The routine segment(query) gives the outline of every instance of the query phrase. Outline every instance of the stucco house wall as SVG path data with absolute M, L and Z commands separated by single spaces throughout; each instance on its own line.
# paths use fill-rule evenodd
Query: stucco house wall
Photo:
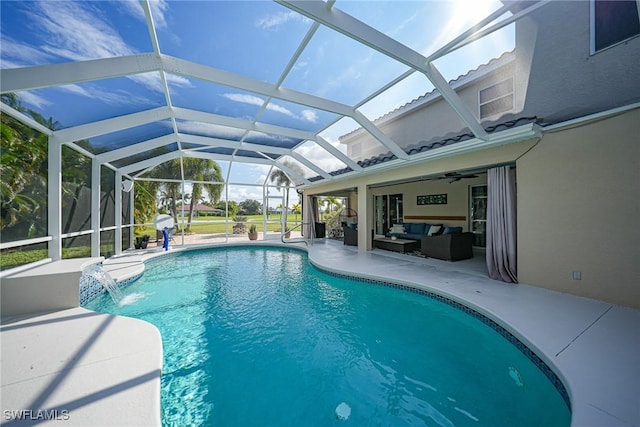
M 519 90 L 518 96 L 523 105 L 522 115 L 539 117 L 548 123 L 554 123 L 626 105 L 640 101 L 640 37 L 636 37 L 591 55 L 590 1 L 559 1 L 549 3 L 520 20 L 516 26 L 516 72 Z
M 633 307 L 640 307 L 640 108 L 625 114 L 583 126 L 546 134 L 536 146 L 517 161 L 518 263 L 518 277 L 520 282 Z M 573 271 L 580 272 L 580 280 L 573 280 Z
M 447 136 L 455 136 L 469 131 L 449 105 L 436 93 L 432 93 L 374 121 L 381 131 L 397 144 L 404 148 L 422 142 L 431 142 L 440 140 Z M 479 102 L 478 95 L 479 91 L 492 85 L 514 76 L 515 64 L 513 53 L 506 53 L 501 58 L 494 60 L 490 66 L 485 66 L 479 71 L 472 72 L 452 84 L 464 104 L 477 119 L 479 115 Z M 347 155 L 356 161 L 369 158 L 390 151 L 364 130 L 360 129 L 340 138 L 341 142 L 347 145 Z M 487 117 L 485 122 L 499 119 L 502 115 L 516 112 L 512 110 L 503 114 Z M 428 120 L 424 119 L 428 114 Z

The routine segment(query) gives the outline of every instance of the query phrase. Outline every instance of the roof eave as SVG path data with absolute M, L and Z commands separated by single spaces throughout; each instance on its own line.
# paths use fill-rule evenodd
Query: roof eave
M 305 190 L 324 185 L 329 182 L 333 183 L 346 180 L 353 180 L 353 178 L 375 174 L 386 171 L 398 169 L 417 164 L 469 153 L 516 143 L 528 140 L 538 140 L 542 137 L 543 131 L 541 127 L 535 123 L 529 123 L 524 125 L 491 134 L 489 140 L 484 140 L 476 138 L 412 155 L 407 160 L 399 159 L 392 160 L 365 168 L 358 172 L 349 172 L 333 177 L 332 181 L 321 180 L 305 185 L 299 186 L 300 189 Z

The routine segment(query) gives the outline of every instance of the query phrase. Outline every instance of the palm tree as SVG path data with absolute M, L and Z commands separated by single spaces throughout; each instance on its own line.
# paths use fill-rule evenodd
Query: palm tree
M 26 233 L 29 237 L 46 234 L 46 220 L 42 216 L 46 214 L 47 136 L 23 124 L 9 115 L 2 114 L 0 129 L 1 133 L 0 172 L 2 179 L 0 183 L 0 229 L 4 230 L 10 227 L 15 227 L 14 232 L 24 238 Z M 19 111 L 29 114 L 21 105 L 19 97 L 12 93 L 2 94 L 2 101 Z M 40 122 L 45 122 L 40 115 L 33 118 Z
M 159 187 L 159 192 L 160 196 L 159 205 L 167 210 L 176 222 L 178 220 L 177 205 L 178 199 L 181 199 L 181 184 L 176 182 L 164 182 Z M 163 163 L 157 166 L 151 171 L 150 175 L 155 178 L 174 179 L 180 179 L 182 175 L 181 174 L 180 159 L 173 160 Z
M 223 181 L 221 168 L 214 160 L 194 158 L 183 158 L 184 173 L 191 179 L 198 181 L 206 181 L 221 182 Z M 202 199 L 203 193 L 203 188 L 207 193 L 209 198 L 213 204 L 217 203 L 220 199 L 222 193 L 223 185 L 219 184 L 209 184 L 193 183 L 189 210 L 188 221 L 186 230 L 190 231 L 191 224 L 195 207 Z
M 295 220 L 297 224 L 298 221 L 298 215 L 301 214 L 301 204 L 299 203 L 297 203 L 292 206 L 292 212 L 296 215 Z
M 145 223 L 150 222 L 153 217 L 157 214 L 157 200 L 160 184 L 155 181 L 135 181 L 134 200 L 134 218 L 136 223 Z
M 151 175 L 156 178 L 175 179 L 181 178 L 183 171 L 185 178 L 196 181 L 201 181 L 222 182 L 223 180 L 221 168 L 215 161 L 207 159 L 189 158 L 183 158 L 166 162 L 158 166 L 152 170 Z M 198 182 L 192 184 L 192 190 L 189 197 L 183 197 L 189 199 L 189 203 L 188 222 L 185 231 L 190 231 L 194 211 L 196 206 L 203 199 L 203 190 L 206 192 L 212 204 L 216 204 L 220 199 L 223 188 L 223 184 L 203 184 Z M 178 201 L 183 199 L 181 192 L 181 184 L 176 182 L 166 182 L 158 187 L 160 197 L 159 204 L 168 210 L 173 217 L 177 220 L 178 216 Z
M 332 196 L 328 196 L 323 199 L 323 204 L 327 205 L 326 206 L 325 211 L 326 214 L 330 214 L 334 211 L 333 207 L 334 207 L 338 208 L 342 206 L 338 198 Z
M 292 181 L 287 174 L 283 171 L 279 169 L 273 169 L 269 177 L 270 183 L 275 183 L 278 190 L 284 187 L 285 193 L 285 208 L 283 209 L 284 215 L 284 228 L 283 232 L 286 232 L 287 227 L 287 217 L 289 201 L 289 189 L 292 183 Z M 299 172 L 301 176 L 303 173 L 299 166 L 289 161 L 285 161 L 283 164 L 294 171 Z

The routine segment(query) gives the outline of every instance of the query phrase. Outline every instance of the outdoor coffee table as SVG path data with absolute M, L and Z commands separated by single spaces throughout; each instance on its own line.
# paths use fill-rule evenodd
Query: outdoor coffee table
M 411 252 L 418 249 L 420 242 L 415 240 L 403 239 L 398 238 L 394 240 L 390 238 L 374 238 L 374 247 L 377 248 L 396 252 L 403 253 Z

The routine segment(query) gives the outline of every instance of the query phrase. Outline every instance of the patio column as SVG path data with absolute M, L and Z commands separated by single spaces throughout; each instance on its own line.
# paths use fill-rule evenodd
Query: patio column
M 52 239 L 48 245 L 48 256 L 54 261 L 62 259 L 62 240 L 61 236 L 62 232 L 62 214 L 61 210 L 62 204 L 62 181 L 61 158 L 61 144 L 54 141 L 49 136 L 48 143 L 48 234 Z
M 115 254 L 118 255 L 122 253 L 122 195 L 123 191 L 122 178 L 122 173 L 116 170 L 115 177 L 115 181 L 114 185 L 115 193 L 115 205 L 114 207 L 115 213 L 114 217 L 115 221 Z
M 91 227 L 93 231 L 91 235 L 91 256 L 96 257 L 100 256 L 100 200 L 101 184 L 100 186 L 101 178 L 101 165 L 98 160 L 94 159 L 92 161 L 91 192 Z
M 358 205 L 357 203 L 358 221 L 358 250 L 371 250 L 372 248 L 371 230 L 373 229 L 372 215 L 369 214 L 372 209 L 371 195 L 367 185 L 362 184 L 357 187 L 357 197 Z
M 129 234 L 129 248 L 134 247 L 134 227 L 135 221 L 134 214 L 135 210 L 134 208 L 135 192 L 134 194 L 135 188 L 135 182 L 128 195 L 129 199 L 129 226 L 128 230 Z

